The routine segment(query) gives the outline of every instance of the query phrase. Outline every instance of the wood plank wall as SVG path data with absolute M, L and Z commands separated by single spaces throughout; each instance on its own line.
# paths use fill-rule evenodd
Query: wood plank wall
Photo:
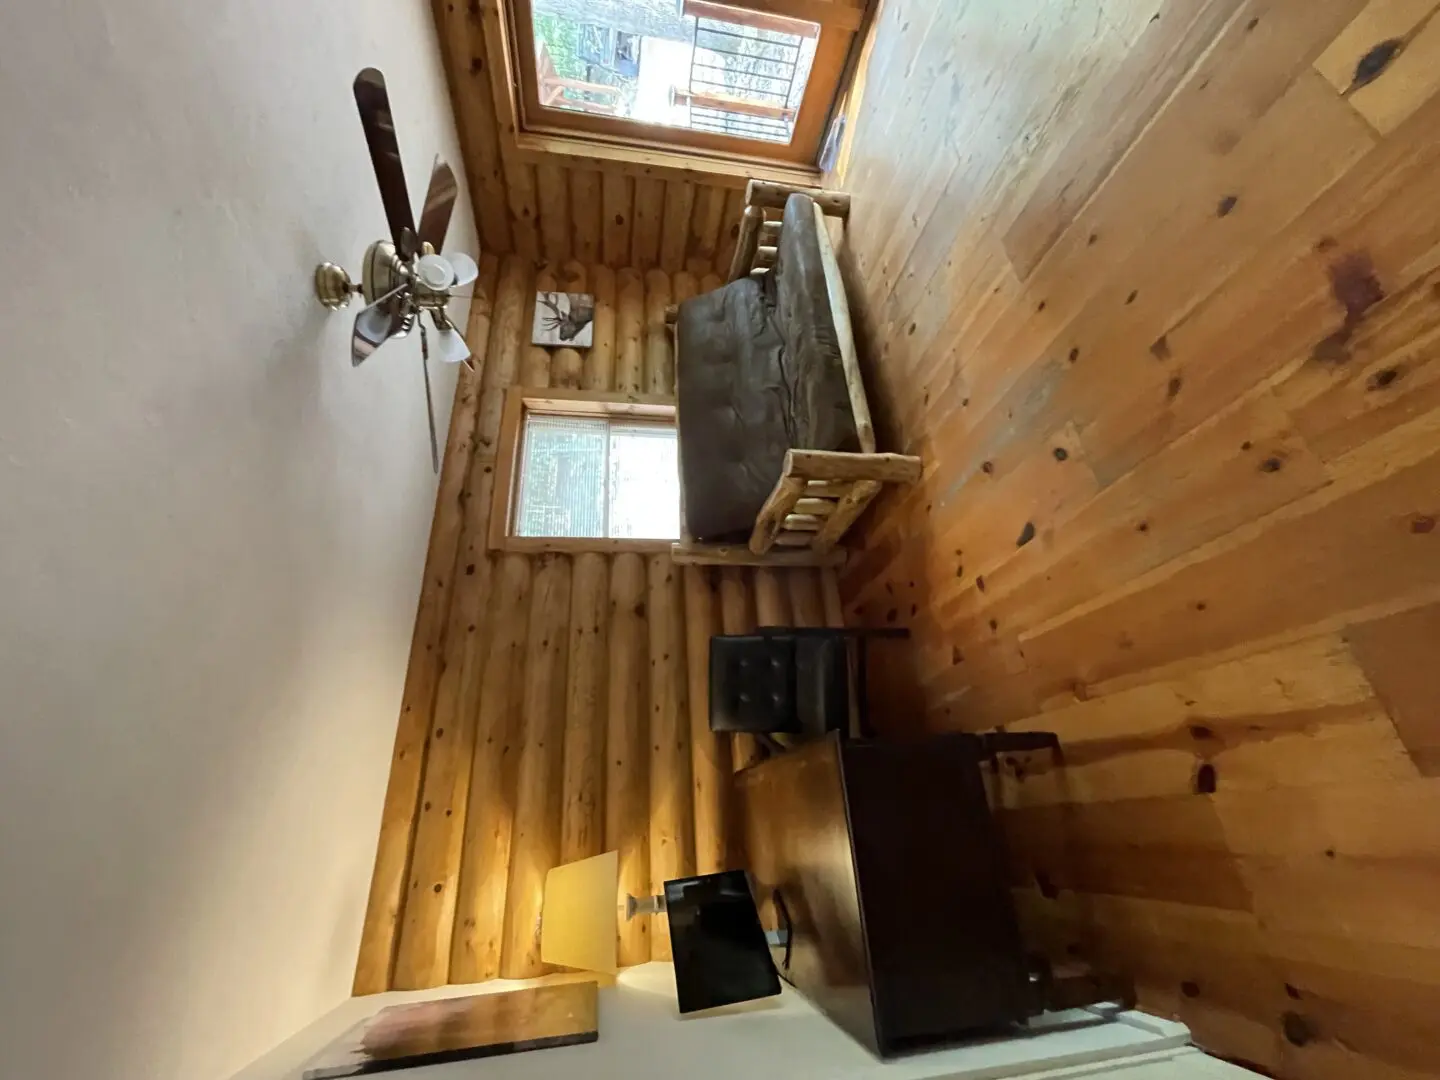
M 493 254 L 514 253 L 560 265 L 572 259 L 587 265 L 703 274 L 728 271 L 743 206 L 743 179 L 688 172 L 661 171 L 641 163 L 615 163 L 548 154 L 507 152 L 514 132 L 501 132 L 495 94 L 508 94 L 503 71 L 491 70 L 486 43 L 497 36 L 500 14 L 495 0 L 434 0 L 433 8 L 450 83 L 462 153 L 473 196 L 482 249 Z
M 1015 890 L 1033 941 L 1136 973 L 1145 1006 L 1184 1019 L 1204 1047 L 1293 1079 L 1440 1076 L 1440 576 L 1440 24 L 1435 1 L 1343 0 L 974 0 L 956 5 L 887 0 L 880 15 L 842 186 L 855 198 L 844 254 L 876 414 L 889 446 L 926 456 L 925 482 L 880 504 L 842 581 L 848 611 L 864 622 L 910 624 L 917 637 L 910 667 L 877 672 L 877 721 L 891 729 L 1049 728 L 1066 740 L 1065 763 L 1008 760 L 1002 787 Z
M 501 401 L 511 385 L 636 388 L 673 394 L 674 365 L 663 311 L 671 299 L 719 285 L 718 276 L 569 263 L 557 268 L 516 255 L 485 258 L 475 294 L 468 335 L 480 361 L 478 377 L 462 372 L 449 434 L 355 985 L 357 993 L 542 974 L 537 935 L 544 875 L 555 864 L 611 850 L 620 852 L 621 893 L 657 893 L 666 879 L 735 866 L 728 802 L 731 747 L 708 730 L 708 640 L 732 611 L 762 610 L 764 620 L 781 624 L 839 618 L 838 582 L 833 571 L 797 570 L 754 574 L 674 566 L 668 556 L 495 554 L 485 550 Z M 594 346 L 585 352 L 529 346 L 536 284 L 593 291 L 597 305 Z M 663 918 L 623 925 L 619 952 L 625 965 L 670 955 Z

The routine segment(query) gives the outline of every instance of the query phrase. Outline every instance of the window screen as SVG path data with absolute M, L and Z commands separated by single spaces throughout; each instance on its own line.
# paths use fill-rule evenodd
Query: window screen
M 679 535 L 679 486 L 676 436 L 674 424 L 604 418 L 525 413 L 514 517 L 514 535 L 525 537 L 676 539 Z

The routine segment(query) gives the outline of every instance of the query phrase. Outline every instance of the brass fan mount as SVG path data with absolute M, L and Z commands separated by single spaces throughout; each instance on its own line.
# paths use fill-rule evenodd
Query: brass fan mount
M 314 271 L 314 287 L 317 299 L 325 307 L 331 310 L 339 310 L 347 306 L 357 289 L 347 271 L 339 265 L 329 262 L 321 262 Z

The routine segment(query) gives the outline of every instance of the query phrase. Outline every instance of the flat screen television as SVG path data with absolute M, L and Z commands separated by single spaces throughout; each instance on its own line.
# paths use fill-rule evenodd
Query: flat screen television
M 687 1013 L 780 994 L 780 985 L 745 871 L 735 870 L 665 882 L 664 888 L 680 1013 Z

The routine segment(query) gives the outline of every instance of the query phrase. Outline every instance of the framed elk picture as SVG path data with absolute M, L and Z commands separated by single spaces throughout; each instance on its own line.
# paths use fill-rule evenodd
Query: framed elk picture
M 594 297 L 589 294 L 541 291 L 537 295 L 531 343 L 542 346 L 576 348 L 587 348 L 592 345 L 594 309 Z

